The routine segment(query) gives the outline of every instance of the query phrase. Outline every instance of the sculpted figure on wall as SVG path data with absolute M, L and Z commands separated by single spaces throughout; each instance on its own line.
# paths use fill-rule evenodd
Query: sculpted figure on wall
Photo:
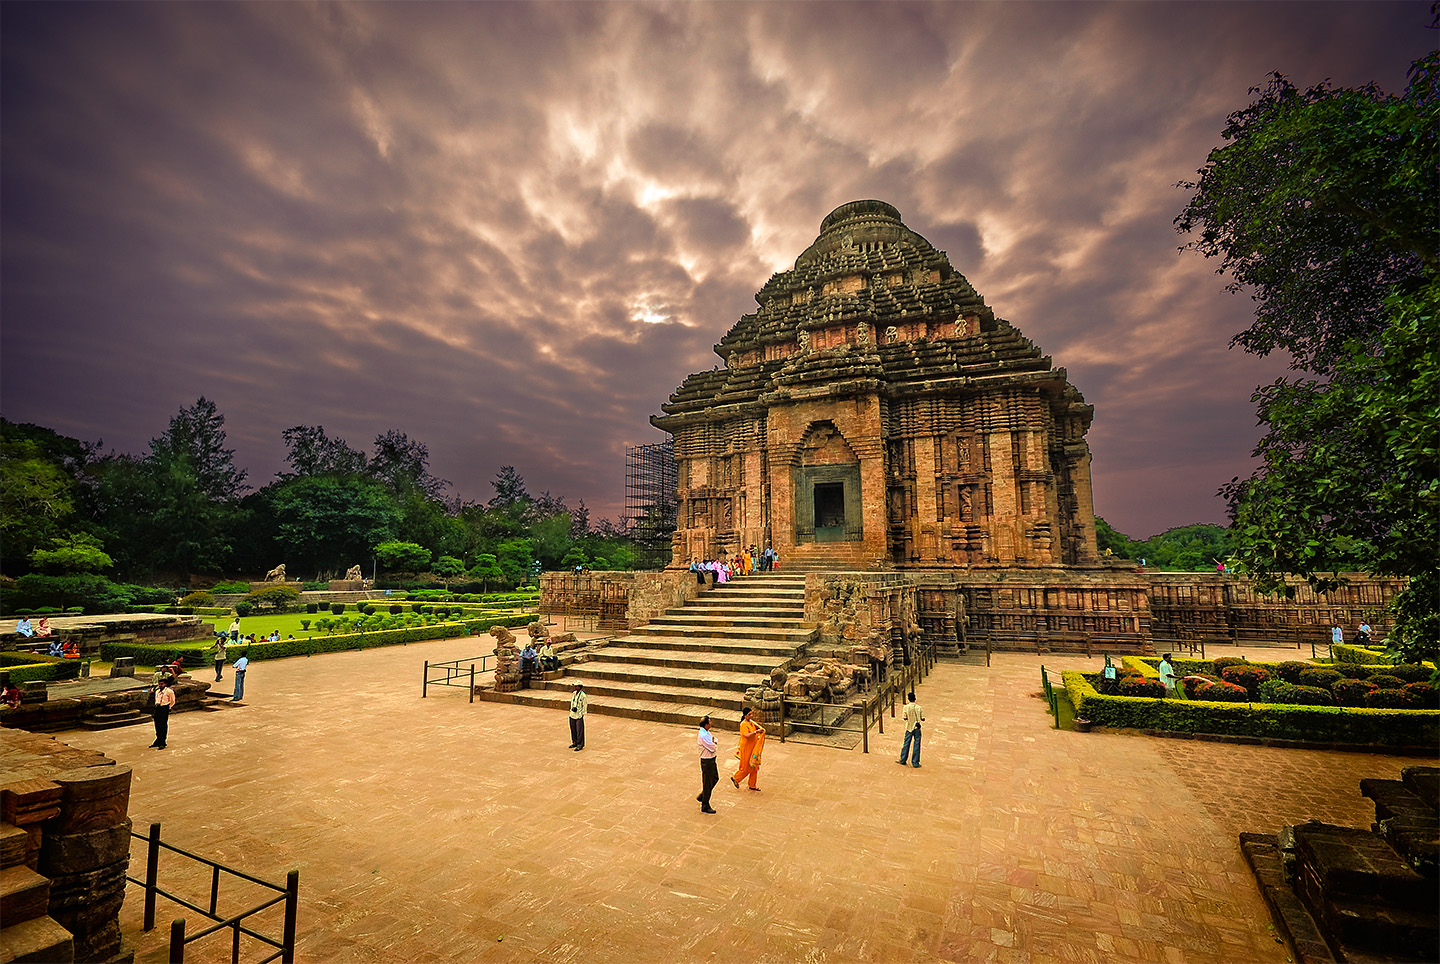
M 266 581 L 273 582 L 282 582 L 286 581 L 286 565 L 282 563 L 268 572 L 266 576 Z

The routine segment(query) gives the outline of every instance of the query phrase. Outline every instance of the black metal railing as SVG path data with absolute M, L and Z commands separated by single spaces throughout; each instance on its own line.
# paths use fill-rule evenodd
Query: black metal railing
M 422 698 L 427 697 L 429 685 L 468 686 L 469 702 L 473 703 L 474 699 L 475 678 L 477 674 L 487 672 L 486 661 L 493 657 L 489 655 L 432 663 L 425 660 L 422 687 Z
M 131 837 L 148 841 L 144 881 L 126 875 L 126 881 L 144 888 L 144 931 L 154 929 L 156 897 L 162 896 L 202 915 L 216 923 L 188 937 L 184 918 L 173 920 L 170 931 L 169 960 L 172 964 L 184 964 L 185 946 L 226 928 L 232 931 L 231 963 L 238 964 L 241 933 L 278 950 L 255 964 L 267 964 L 278 959 L 284 964 L 294 964 L 299 870 L 290 870 L 285 885 L 278 885 L 161 841 L 161 823 L 151 823 L 148 835 L 131 831 Z M 211 884 L 208 910 L 158 887 L 159 854 L 164 849 L 211 868 Z M 244 911 L 225 917 L 218 916 L 219 892 L 222 872 L 276 892 L 278 895 Z M 244 925 L 245 919 L 283 902 L 285 906 L 282 938 L 278 940 Z
M 811 727 L 836 732 L 860 732 L 864 752 L 868 754 L 868 731 L 873 724 L 882 736 L 884 732 L 884 716 L 887 706 L 892 720 L 896 715 L 896 707 L 902 695 L 915 688 L 933 668 L 938 658 L 937 648 L 933 642 L 919 647 L 912 661 L 888 672 L 885 680 L 868 689 L 859 701 L 836 704 L 798 700 L 781 695 L 779 702 L 779 727 L 781 743 L 786 742 L 786 707 L 819 707 L 820 722 L 810 719 L 796 720 L 792 725 Z M 852 717 L 858 711 L 860 718 L 860 726 L 844 726 L 839 718 L 847 710 Z M 825 709 L 834 709 L 838 718 L 834 724 L 824 724 Z

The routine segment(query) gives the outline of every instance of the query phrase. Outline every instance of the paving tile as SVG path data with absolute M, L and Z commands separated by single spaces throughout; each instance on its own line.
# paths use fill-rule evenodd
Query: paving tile
M 467 701 L 463 690 L 438 688 L 420 700 L 421 663 L 476 655 L 489 644 L 471 638 L 254 665 L 244 707 L 175 717 L 166 753 L 148 750 L 145 728 L 58 734 L 60 739 L 134 766 L 130 812 L 138 828 L 159 819 L 166 840 L 271 880 L 301 869 L 298 959 L 312 962 L 528 961 L 1046 961 L 1283 962 L 1267 912 L 1238 848 L 1237 835 L 1312 817 L 1364 827 L 1373 819 L 1357 789 L 1362 777 L 1395 777 L 1409 759 L 1364 754 L 1291 750 L 1052 730 L 1039 692 L 1038 659 L 998 653 L 991 668 L 943 663 L 916 691 L 931 720 L 921 770 L 895 766 L 903 731 L 887 717 L 885 735 L 871 734 L 871 753 L 770 740 L 757 794 L 717 786 L 714 817 L 698 813 L 693 728 L 592 716 L 584 753 L 570 752 L 565 717 L 552 709 Z M 166 926 L 182 909 L 162 903 L 156 931 L 141 933 L 139 891 L 132 888 L 120 918 L 140 964 L 165 960 Z M 161 867 L 195 896 L 208 893 L 208 873 Z M 1099 660 L 1045 657 L 1047 669 L 1098 667 Z M 229 957 L 224 936 L 194 960 Z

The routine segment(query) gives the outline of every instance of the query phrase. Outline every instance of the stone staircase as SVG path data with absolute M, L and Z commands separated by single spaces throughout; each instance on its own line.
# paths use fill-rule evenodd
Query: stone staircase
M 0 960 L 20 962 L 71 961 L 74 953 L 72 935 L 49 916 L 51 881 L 26 864 L 31 838 L 26 831 L 7 822 L 0 822 Z
M 813 639 L 815 628 L 804 623 L 804 573 L 756 574 L 720 584 L 635 631 L 588 650 L 585 659 L 566 663 L 561 679 L 533 681 L 531 689 L 507 693 L 476 689 L 476 698 L 567 710 L 576 680 L 584 683 L 589 713 L 692 725 L 708 713 L 715 728 L 737 730 L 745 691 L 761 683 L 775 667 L 784 667 Z

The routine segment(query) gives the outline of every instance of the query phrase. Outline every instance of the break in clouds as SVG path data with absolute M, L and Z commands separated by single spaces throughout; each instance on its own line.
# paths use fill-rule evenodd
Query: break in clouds
M 1008 319 L 1053 357 L 1092 404 L 1096 511 L 1133 536 L 1224 516 L 1215 488 L 1248 468 L 1255 432 L 1249 392 L 1285 367 L 1226 349 L 1250 311 L 1199 256 L 1179 253 L 1171 223 L 1225 120 L 1274 69 L 1307 86 L 1323 79 L 1401 89 L 1407 64 L 1432 43 L 1427 2 L 1343 4 L 402 4 L 8 4 L 3 7 L 1 399 L 5 416 L 134 453 L 200 394 L 218 402 L 239 462 L 260 485 L 281 465 L 283 428 L 316 423 L 360 448 L 391 427 L 428 444 L 434 469 L 465 499 L 488 499 L 495 470 L 513 464 L 530 485 L 613 518 L 623 507 L 623 446 L 662 439 L 647 420 L 687 373 L 716 365 L 711 347 L 753 303 L 754 291 L 812 242 L 822 217 L 844 201 L 887 199 Z

